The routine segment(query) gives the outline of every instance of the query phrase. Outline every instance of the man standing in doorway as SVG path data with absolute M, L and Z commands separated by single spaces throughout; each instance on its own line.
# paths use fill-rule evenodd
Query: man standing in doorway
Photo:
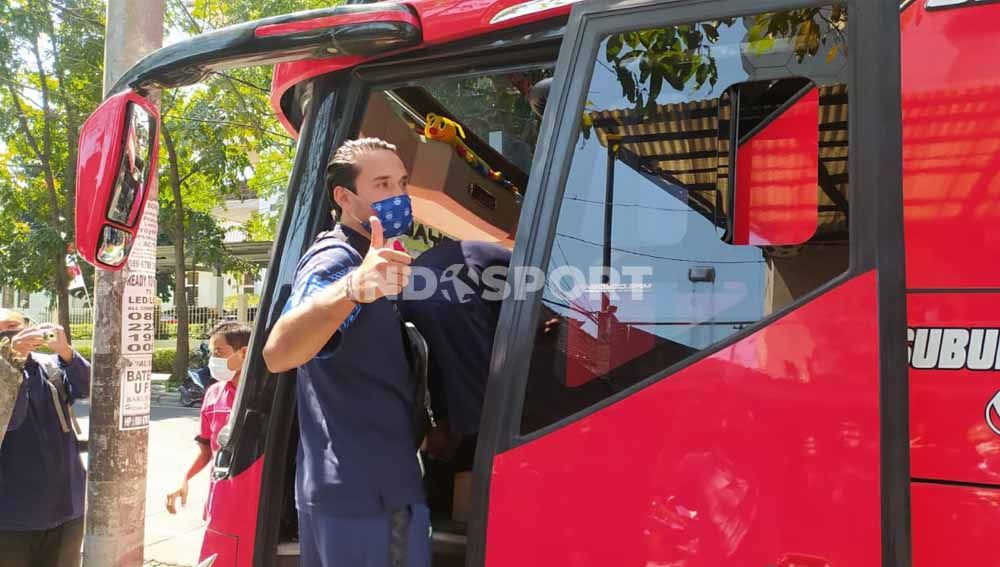
M 263 353 L 270 372 L 279 373 L 296 368 L 300 440 L 297 458 L 296 501 L 299 512 L 300 564 L 318 567 L 422 567 L 430 565 L 429 520 L 416 453 L 415 390 L 408 366 L 400 319 L 395 302 L 386 297 L 398 294 L 408 282 L 410 256 L 386 246 L 386 239 L 405 234 L 413 220 L 407 189 L 408 174 L 393 145 L 374 137 L 345 142 L 334 154 L 327 168 L 327 186 L 340 221 L 330 232 L 320 234 L 300 261 L 286 310 L 272 329 Z
M 79 452 L 75 419 L 71 407 L 74 401 L 88 398 L 90 391 L 90 364 L 70 347 L 62 327 L 48 323 L 26 329 L 24 316 L 10 310 L 0 308 L 0 338 L 8 337 L 19 363 L 23 362 L 22 380 L 5 437 L 0 445 L 0 567 L 75 567 L 80 565 L 84 523 L 85 472 Z M 56 354 L 51 355 L 34 352 L 46 345 Z
M 455 491 L 455 475 L 472 469 L 495 334 L 512 252 L 497 244 L 468 240 L 462 241 L 446 240 L 422 253 L 413 263 L 415 272 L 413 287 L 419 289 L 433 282 L 421 282 L 420 272 L 437 282 L 429 296 L 418 299 L 406 299 L 401 306 L 406 319 L 416 325 L 428 344 L 428 385 L 436 425 L 428 432 L 425 461 L 428 499 L 431 510 L 456 510 L 453 499 L 458 498 L 462 509 L 465 483 L 459 483 L 460 491 Z

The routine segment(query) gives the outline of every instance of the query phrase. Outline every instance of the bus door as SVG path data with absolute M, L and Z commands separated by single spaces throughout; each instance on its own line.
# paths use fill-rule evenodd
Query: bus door
M 901 204 L 898 4 L 891 1 L 632 1 L 579 4 L 572 12 L 551 86 L 529 182 L 496 342 L 476 461 L 468 565 L 854 566 L 909 565 L 907 400 Z

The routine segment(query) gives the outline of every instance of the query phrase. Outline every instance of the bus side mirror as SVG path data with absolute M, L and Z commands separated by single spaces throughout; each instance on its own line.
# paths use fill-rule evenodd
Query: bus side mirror
M 720 145 L 724 148 L 728 137 L 728 180 L 722 208 L 726 216 L 724 242 L 735 245 L 774 246 L 795 245 L 808 241 L 817 230 L 819 207 L 819 91 L 809 79 L 790 78 L 741 83 L 731 86 L 720 99 Z M 720 159 L 726 159 L 725 152 L 720 152 Z
M 153 104 L 134 92 L 127 91 L 112 96 L 105 100 L 82 126 L 78 148 L 76 194 L 76 248 L 86 261 L 99 268 L 116 271 L 124 267 L 137 233 L 149 192 L 149 187 L 155 173 L 158 153 L 159 112 Z

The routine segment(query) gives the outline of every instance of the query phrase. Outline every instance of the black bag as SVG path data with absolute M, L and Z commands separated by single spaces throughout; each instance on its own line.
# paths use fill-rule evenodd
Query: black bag
M 430 427 L 434 426 L 434 420 L 428 384 L 428 363 L 429 349 L 426 341 L 412 322 L 401 321 L 402 338 L 410 370 L 411 378 L 415 387 L 414 412 L 414 420 L 416 436 L 415 443 L 416 447 L 420 446 Z

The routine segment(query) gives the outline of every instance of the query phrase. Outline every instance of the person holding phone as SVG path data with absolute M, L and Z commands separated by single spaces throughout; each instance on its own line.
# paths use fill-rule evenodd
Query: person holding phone
M 0 567 L 74 567 L 80 565 L 84 527 L 83 523 L 86 477 L 77 442 L 78 431 L 72 408 L 73 401 L 88 398 L 90 393 L 90 364 L 69 345 L 63 328 L 51 323 L 28 328 L 22 314 L 0 308 L 0 339 L 7 338 L 13 355 L 21 369 L 21 381 L 5 436 L 0 444 L 0 526 Z M 36 351 L 45 345 L 56 354 L 43 354 Z

